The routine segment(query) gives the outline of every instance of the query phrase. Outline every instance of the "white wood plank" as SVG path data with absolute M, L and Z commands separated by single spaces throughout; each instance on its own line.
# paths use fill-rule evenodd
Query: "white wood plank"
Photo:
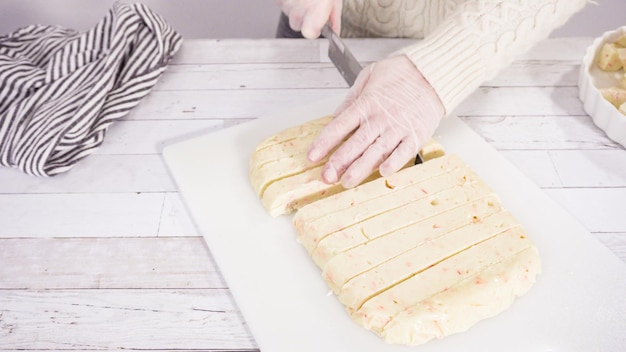
M 183 90 L 246 89 L 283 89 L 322 88 L 344 88 L 348 86 L 335 67 L 329 63 L 324 64 L 281 64 L 199 65 L 173 66 L 165 73 L 154 88 L 155 91 Z M 513 63 L 510 67 L 503 70 L 493 79 L 484 83 L 483 86 L 576 86 L 578 78 L 578 64 L 557 62 L 547 62 L 525 61 Z
M 609 248 L 610 248 L 612 252 L 616 254 L 622 261 L 626 262 L 626 233 L 594 233 L 595 236 Z
M 461 103 L 457 109 L 451 113 L 461 116 L 512 116 L 516 115 L 529 116 L 587 116 L 578 97 L 578 89 L 574 87 L 484 87 L 477 90 Z
M 220 275 L 205 244 L 204 239 L 199 237 L 173 238 L 65 238 L 43 239 L 0 239 L 0 289 L 26 289 L 30 290 L 49 289 L 154 289 L 223 288 L 227 287 Z
M 191 39 L 184 41 L 182 46 L 172 62 L 172 66 L 184 64 L 259 63 L 283 63 L 306 62 L 319 62 L 319 41 L 311 40 L 263 39 L 221 39 L 217 40 L 207 39 Z
M 154 86 L 154 91 L 187 90 L 227 90 L 250 89 L 292 89 L 315 88 L 348 88 L 347 84 L 335 67 L 331 63 L 319 64 L 303 64 L 271 64 L 255 65 L 245 64 L 201 65 L 173 66 L 163 75 L 158 84 Z
M 563 149 L 623 149 L 620 145 L 607 138 L 602 130 L 595 126 L 588 116 L 474 116 L 461 118 L 498 150 L 530 150 Z
M 0 291 L 0 327 L 0 339 L 3 349 L 66 349 L 82 350 L 103 349 L 252 349 L 257 348 L 227 290 L 83 290 L 37 291 L 7 290 Z
M 200 236 L 200 233 L 189 214 L 185 205 L 179 193 L 167 193 L 165 197 L 158 234 L 158 236 Z
M 345 95 L 347 88 L 336 88 L 316 89 L 236 90 L 228 91 L 214 90 L 204 91 L 184 90 L 167 92 L 155 91 L 146 97 L 142 103 L 129 113 L 125 120 L 165 120 L 194 119 L 236 119 L 257 117 L 263 112 L 292 107 L 325 99 L 331 96 Z M 575 115 L 586 116 L 577 97 L 577 88 L 567 87 L 504 87 L 502 88 L 480 88 L 460 105 L 453 113 L 462 116 L 504 116 L 521 115 L 525 116 L 564 115 L 568 116 Z
M 315 62 L 320 61 L 329 62 L 327 55 L 327 49 L 328 45 L 326 39 L 314 40 L 264 39 L 233 39 L 217 40 L 191 39 L 185 41 L 181 49 L 174 59 L 173 64 L 252 63 L 289 62 Z M 531 50 L 519 56 L 519 60 L 580 60 L 587 46 L 591 44 L 592 38 L 554 38 L 539 42 Z M 344 39 L 357 59 L 361 61 L 374 61 L 382 59 L 391 53 L 404 47 L 418 42 L 420 40 L 391 38 L 377 39 L 360 39 L 349 38 Z
M 588 37 L 570 37 L 566 38 L 552 38 L 538 42 L 538 43 L 526 53 L 519 56 L 517 60 L 569 60 L 580 61 L 582 58 L 587 48 L 592 42 L 594 38 Z
M 544 189 L 548 194 L 587 228 L 591 232 L 610 232 L 621 233 L 626 232 L 626 218 L 624 215 L 624 209 L 626 209 L 626 188 L 564 188 L 562 189 Z
M 548 151 L 501 151 L 501 154 L 504 156 L 539 187 L 561 187 L 562 183 L 549 155 Z
M 550 155 L 553 160 L 559 175 L 565 187 L 626 187 L 626 150 L 581 150 L 551 151 Z
M 537 43 L 533 48 L 517 57 L 516 61 L 580 61 L 586 49 L 591 43 L 594 38 L 552 38 Z M 362 62 L 367 62 L 376 61 L 384 58 L 396 51 L 408 46 L 419 43 L 420 39 L 382 38 L 343 38 L 346 44 L 357 59 Z M 325 40 L 320 42 L 320 62 L 330 62 L 327 54 L 328 48 L 328 44 Z
M 0 238 L 33 237 L 141 237 L 156 236 L 164 198 L 164 193 L 138 193 L 131 193 L 33 194 L 0 194 Z
M 95 153 L 98 154 L 159 154 L 165 145 L 201 134 L 204 134 L 222 129 L 224 125 L 223 120 L 214 120 L 186 119 L 179 118 L 171 120 L 150 120 L 146 119 L 141 122 L 130 120 L 125 120 L 119 121 L 111 126 L 102 145 Z M 165 111 L 163 116 L 167 116 Z
M 231 39 L 217 40 L 191 39 L 184 42 L 179 53 L 174 58 L 172 65 L 191 64 L 252 63 L 284 63 L 307 62 L 330 62 L 327 55 L 328 43 L 326 39 L 312 40 L 270 39 Z M 372 38 L 366 39 L 359 39 L 347 38 L 346 43 L 359 61 L 375 61 L 383 58 L 395 51 L 418 41 L 411 39 L 398 39 L 394 38 L 376 39 Z
M 579 62 L 544 61 L 514 61 L 511 65 L 501 70 L 496 77 L 482 84 L 483 87 L 504 87 L 508 86 L 515 87 L 531 86 L 535 87 L 550 86 L 568 86 L 573 87 L 577 86 L 579 71 Z
M 227 119 L 254 118 L 265 112 L 310 103 L 341 94 L 345 94 L 348 89 L 293 89 L 245 90 L 245 89 L 230 91 L 215 90 L 203 91 L 184 90 L 178 91 L 155 91 L 148 95 L 126 118 L 130 120 L 179 119 Z
M 16 169 L 0 168 L 0 193 L 5 194 L 50 193 L 111 193 L 156 192 L 177 191 L 160 155 L 92 155 L 80 161 L 68 172 L 49 178 L 36 177 L 27 175 Z

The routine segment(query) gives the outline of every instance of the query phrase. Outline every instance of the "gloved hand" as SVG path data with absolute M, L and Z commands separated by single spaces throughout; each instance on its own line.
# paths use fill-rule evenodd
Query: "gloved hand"
M 322 27 L 330 20 L 332 29 L 337 33 L 340 33 L 342 5 L 342 0 L 275 0 L 285 14 L 289 18 L 289 23 L 291 28 L 296 31 L 300 31 L 305 38 L 314 39 L 320 36 Z
M 326 156 L 332 149 L 341 144 L 330 157 L 322 171 L 322 179 L 329 184 L 341 180 L 343 187 L 349 188 L 358 185 L 378 167 L 381 175 L 387 176 L 401 169 L 409 160 L 414 159 L 417 153 L 433 134 L 445 112 L 441 102 L 434 90 L 411 61 L 404 54 L 382 60 L 363 69 L 344 101 L 335 113 L 335 117 L 322 131 L 309 148 L 307 156 L 310 161 L 317 162 Z M 355 131 L 342 145 L 341 141 Z

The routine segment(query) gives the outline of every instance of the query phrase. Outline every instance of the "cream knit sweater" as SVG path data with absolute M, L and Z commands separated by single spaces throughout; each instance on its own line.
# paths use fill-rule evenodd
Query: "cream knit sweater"
M 492 78 L 518 55 L 549 35 L 551 31 L 566 22 L 572 14 L 583 8 L 588 0 L 344 0 L 342 19 L 342 37 L 385 37 L 424 38 L 400 51 L 409 57 L 438 94 L 448 114 L 483 82 Z

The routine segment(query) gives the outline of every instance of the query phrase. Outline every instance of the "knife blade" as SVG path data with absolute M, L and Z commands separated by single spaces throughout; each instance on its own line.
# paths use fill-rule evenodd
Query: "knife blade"
M 351 87 L 354 83 L 358 75 L 362 69 L 361 65 L 338 35 L 332 30 L 328 22 L 322 29 L 322 35 L 329 40 L 328 56 L 349 86 Z
M 362 69 L 361 65 L 341 39 L 331 28 L 330 23 L 326 23 L 322 30 L 322 35 L 329 40 L 328 56 L 349 86 L 352 87 L 357 77 Z M 414 163 L 415 165 L 423 163 L 423 159 L 420 153 L 417 153 Z

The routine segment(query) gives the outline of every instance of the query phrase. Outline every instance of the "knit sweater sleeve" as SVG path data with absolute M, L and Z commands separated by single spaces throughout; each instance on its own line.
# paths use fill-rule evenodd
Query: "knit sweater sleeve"
M 461 3 L 436 29 L 417 44 L 405 48 L 400 51 L 409 57 L 438 94 L 446 110 L 446 114 L 450 112 L 482 83 L 492 78 L 505 66 L 511 63 L 516 56 L 522 53 L 539 41 L 546 38 L 552 30 L 566 22 L 574 13 L 583 8 L 588 0 L 469 0 Z

